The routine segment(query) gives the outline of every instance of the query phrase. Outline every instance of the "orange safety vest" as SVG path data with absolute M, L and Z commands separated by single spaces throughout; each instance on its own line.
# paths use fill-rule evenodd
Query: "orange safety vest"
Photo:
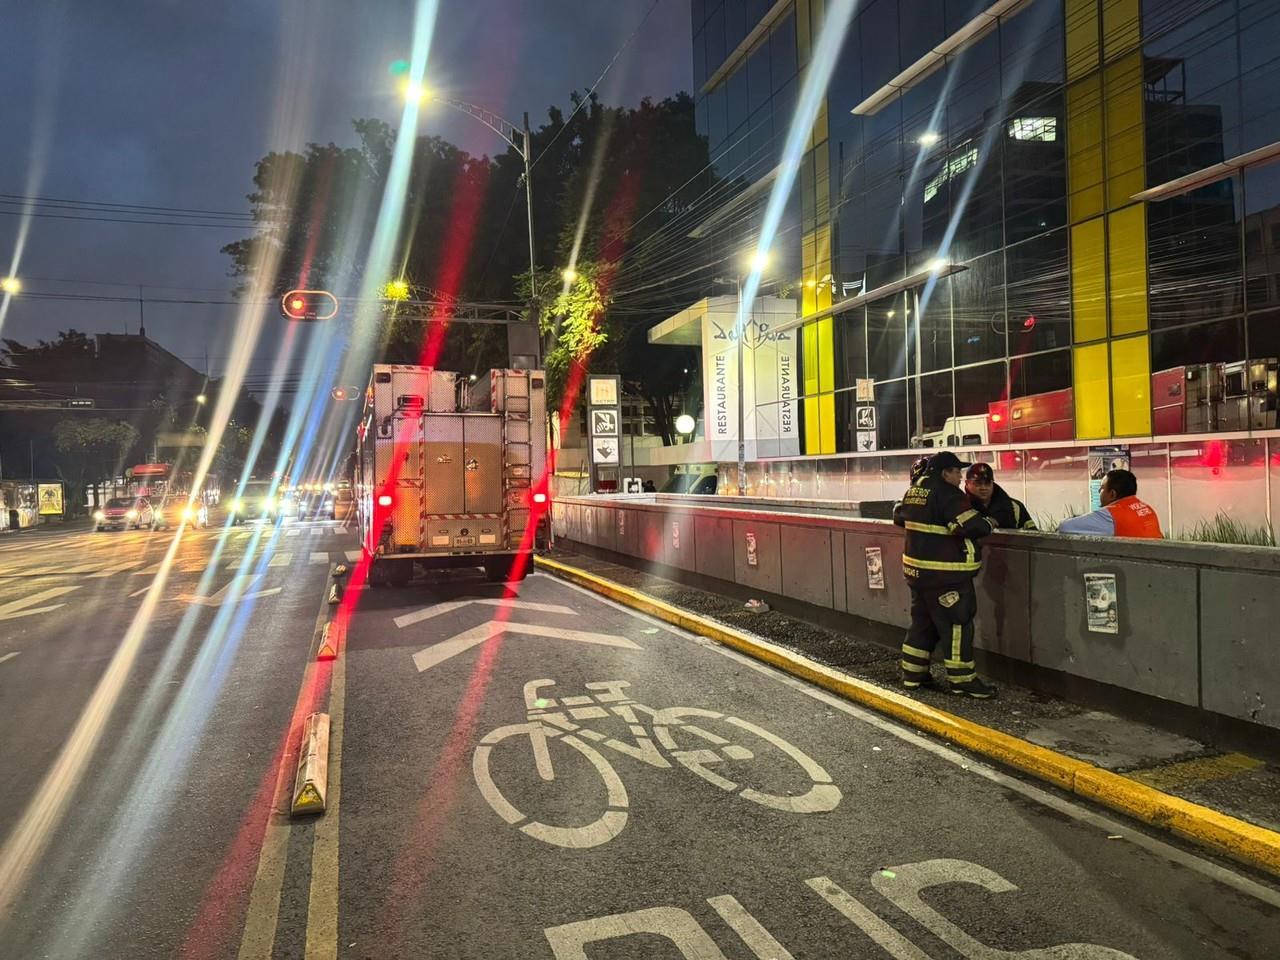
M 1105 508 L 1110 512 L 1115 524 L 1115 536 L 1120 537 L 1158 539 L 1164 538 L 1154 509 L 1134 496 L 1117 499 Z

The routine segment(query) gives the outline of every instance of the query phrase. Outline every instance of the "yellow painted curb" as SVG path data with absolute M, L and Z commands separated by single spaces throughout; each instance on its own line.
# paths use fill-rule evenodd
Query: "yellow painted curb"
M 998 762 L 1246 863 L 1280 875 L 1280 834 L 1194 803 L 1162 792 L 1124 776 L 937 709 L 899 693 L 853 677 L 781 647 L 575 567 L 539 555 L 535 565 L 625 605 L 702 636 L 707 637 L 839 695 Z

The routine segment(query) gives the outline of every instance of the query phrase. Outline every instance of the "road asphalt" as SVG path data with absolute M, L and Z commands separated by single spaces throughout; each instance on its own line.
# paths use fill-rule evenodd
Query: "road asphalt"
M 175 551 L 191 569 L 161 586 L 132 661 L 91 749 L 69 739 L 130 641 L 148 566 L 89 579 L 109 565 L 158 560 L 171 542 L 163 535 L 81 535 L 12 553 L 0 542 L 0 613 L 45 588 L 77 586 L 29 605 L 63 607 L 0 622 L 0 695 L 13 735 L 0 739 L 0 866 L 7 864 L 34 802 L 63 798 L 0 935 L 3 957 L 480 958 L 988 958 L 1266 958 L 1280 955 L 1280 888 L 1266 879 L 1222 864 L 1052 790 L 1020 780 L 789 677 L 539 573 L 508 591 L 466 570 L 397 589 L 349 589 L 354 611 L 337 661 L 311 662 L 330 569 L 355 543 L 321 524 L 288 525 L 238 549 L 265 567 L 219 607 L 212 600 L 235 573 L 220 556 L 215 580 L 199 590 L 200 572 L 219 541 L 202 531 Z M 281 815 L 294 772 L 285 741 L 313 706 L 332 716 L 327 813 L 298 820 Z M 42 791 L 42 778 L 79 760 L 79 777 Z

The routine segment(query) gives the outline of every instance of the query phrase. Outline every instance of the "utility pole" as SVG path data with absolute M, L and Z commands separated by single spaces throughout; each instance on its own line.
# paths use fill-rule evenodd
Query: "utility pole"
M 525 177 L 530 275 L 530 320 L 534 328 L 533 334 L 535 345 L 534 369 L 540 369 L 542 362 L 542 345 L 540 327 L 540 320 L 535 289 L 536 265 L 531 174 L 532 163 L 531 148 L 531 135 L 528 112 L 523 112 L 522 139 Z

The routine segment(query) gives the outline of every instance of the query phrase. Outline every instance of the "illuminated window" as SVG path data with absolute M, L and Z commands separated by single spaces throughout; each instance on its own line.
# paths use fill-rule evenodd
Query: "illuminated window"
M 1010 138 L 1022 141 L 1037 141 L 1052 142 L 1057 140 L 1057 117 L 1018 117 L 1010 120 L 1008 124 L 1008 134 Z
M 945 183 L 976 165 L 978 156 L 977 148 L 971 148 L 965 151 L 956 153 L 947 160 L 938 174 L 925 184 L 924 191 L 924 202 L 929 202 L 938 192 Z

